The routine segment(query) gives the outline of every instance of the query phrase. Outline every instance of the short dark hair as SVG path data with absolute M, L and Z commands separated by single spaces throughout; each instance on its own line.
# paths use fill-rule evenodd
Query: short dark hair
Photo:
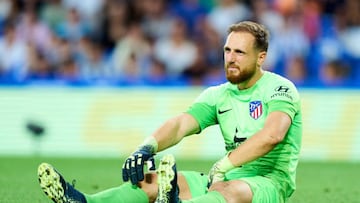
M 254 43 L 255 48 L 261 51 L 267 51 L 269 42 L 269 36 L 270 36 L 269 32 L 265 26 L 261 24 L 255 22 L 249 21 L 243 21 L 236 24 L 231 25 L 228 30 L 228 35 L 232 32 L 247 32 L 254 36 L 255 40 L 255 45 Z

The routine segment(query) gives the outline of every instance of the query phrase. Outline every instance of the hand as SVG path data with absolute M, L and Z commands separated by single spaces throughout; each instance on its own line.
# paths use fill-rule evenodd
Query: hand
M 223 181 L 225 177 L 225 173 L 230 170 L 236 167 L 229 161 L 228 155 L 226 155 L 226 156 L 215 163 L 210 170 L 209 174 L 208 175 L 208 188 L 214 183 L 219 181 Z
M 154 155 L 152 147 L 148 145 L 145 145 L 128 157 L 125 161 L 123 165 L 122 170 L 123 181 L 126 182 L 130 180 L 133 185 L 137 185 L 140 181 L 144 180 L 144 165 L 145 165 L 147 161 L 151 161 L 151 168 L 149 168 L 149 170 L 153 170 L 155 166 L 153 155 L 154 157 Z

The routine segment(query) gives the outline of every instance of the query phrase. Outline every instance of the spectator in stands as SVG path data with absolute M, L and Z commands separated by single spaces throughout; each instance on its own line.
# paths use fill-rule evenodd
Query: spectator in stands
M 13 3 L 9 0 L 1 0 L 0 3 L 0 27 L 4 27 L 4 23 L 5 23 L 11 12 L 12 6 Z M 2 29 L 0 29 L 0 36 L 2 33 Z
M 194 63 L 197 54 L 196 47 L 193 42 L 189 39 L 187 35 L 187 31 L 185 23 L 182 19 L 178 18 L 171 28 L 171 36 L 168 38 L 162 38 L 155 42 L 154 49 L 154 54 L 156 58 L 160 61 L 166 65 L 168 76 L 175 78 L 179 78 L 184 70 Z
M 101 14 L 102 8 L 106 1 L 107 0 L 88 0 L 84 1 L 74 0 L 61 0 L 62 2 L 63 7 L 64 7 L 71 12 L 74 12 L 71 10 L 76 10 L 78 14 L 83 22 L 86 22 L 87 29 L 93 33 L 91 34 L 97 35 L 98 33 L 96 32 L 100 32 L 103 30 L 99 30 L 99 23 L 101 22 L 101 18 L 99 18 L 100 14 Z
M 153 40 L 157 40 L 161 38 L 165 38 L 170 36 L 170 32 L 172 25 L 174 22 L 174 16 L 169 13 L 167 1 L 165 0 L 145 0 L 143 1 L 144 17 L 141 23 L 142 28 L 147 36 L 148 37 Z
M 130 23 L 133 21 L 131 13 L 132 11 L 130 1 L 122 0 L 109 0 L 105 2 L 105 3 L 101 17 L 102 19 L 101 31 L 102 35 L 100 38 L 107 51 L 111 53 L 115 46 L 117 42 L 121 40 L 127 33 L 128 28 Z
M 27 47 L 25 41 L 16 37 L 16 30 L 14 22 L 10 21 L 5 23 L 4 30 L 4 35 L 0 39 L 0 76 L 3 81 L 11 82 L 12 81 L 21 81 L 24 77 L 26 73 L 28 64 Z
M 223 52 L 223 40 L 219 33 L 215 30 L 207 18 L 204 18 L 199 21 L 198 22 L 196 26 L 196 35 L 193 39 L 195 43 L 199 45 L 199 44 L 203 47 L 202 50 L 203 52 L 198 54 L 204 55 L 206 61 L 205 62 L 209 67 L 216 65 L 223 64 L 223 56 L 222 58 Z
M 301 57 L 294 57 L 290 60 L 286 62 L 288 62 L 285 67 L 285 76 L 290 80 L 297 86 L 305 85 L 310 81 L 307 81 L 307 71 L 305 63 L 305 59 Z
M 275 56 L 273 71 L 277 72 L 279 74 L 283 75 L 286 67 L 285 66 L 296 57 L 300 57 L 305 58 L 309 52 L 310 48 L 310 42 L 304 32 L 302 28 L 302 16 L 297 12 L 299 11 L 295 9 L 293 13 L 286 13 L 286 16 L 284 16 L 284 23 L 281 28 L 277 30 L 273 33 L 271 41 L 272 45 L 270 48 L 275 52 L 273 56 Z
M 58 35 L 69 40 L 74 43 L 77 43 L 82 37 L 86 35 L 90 35 L 91 33 L 90 27 L 88 23 L 82 19 L 82 17 L 79 12 L 76 8 L 71 8 L 67 10 L 67 17 L 65 21 L 61 24 L 58 27 L 56 31 Z
M 153 64 L 152 56 L 162 65 L 168 80 L 180 85 L 187 84 L 180 76 L 198 60 L 195 44 L 201 44 L 205 70 L 204 75 L 195 83 L 200 85 L 215 84 L 211 81 L 223 80 L 222 71 L 221 45 L 226 27 L 241 20 L 248 19 L 265 24 L 272 33 L 268 56 L 263 68 L 293 78 L 295 83 L 309 85 L 316 81 L 322 85 L 320 77 L 325 63 L 335 60 L 345 61 L 350 70 L 347 80 L 352 85 L 360 85 L 360 50 L 358 44 L 360 34 L 360 4 L 358 0 L 326 1 L 309 0 L 305 1 L 287 0 L 273 0 L 269 1 L 259 0 L 250 1 L 246 0 L 132 0 L 90 0 L 85 2 L 68 0 L 24 1 L 0 1 L 0 52 L 7 54 L 0 56 L 0 73 L 4 81 L 17 83 L 22 80 L 27 73 L 27 42 L 31 42 L 52 67 L 63 66 L 64 62 L 75 60 L 75 69 L 84 67 L 80 64 L 88 63 L 87 67 L 96 66 L 89 60 L 84 60 L 77 56 L 78 46 L 84 36 L 89 36 L 93 40 L 100 41 L 102 47 L 98 54 L 104 56 L 103 61 L 128 72 L 117 79 L 130 79 L 126 84 L 147 84 L 151 79 L 152 67 L 162 67 Z M 7 21 L 12 21 L 17 30 L 17 36 L 11 41 Z M 300 64 L 304 65 L 306 75 L 303 81 L 301 71 Z M 138 50 L 134 50 L 130 44 L 142 44 Z M 194 74 L 193 67 L 187 73 Z M 165 84 L 159 80 L 156 84 Z M 84 73 L 78 70 L 73 73 Z
M 42 52 L 45 53 L 49 50 L 49 48 L 51 41 L 51 32 L 52 32 L 47 24 L 43 23 L 34 9 L 30 8 L 28 8 L 23 14 L 20 19 L 20 20 L 17 24 L 17 36 L 25 41 L 25 42 L 30 43 L 35 45 L 36 49 L 37 49 Z
M 79 66 L 79 78 L 85 82 L 94 83 L 110 83 L 113 79 L 114 73 L 109 64 L 104 53 L 102 45 L 97 41 L 85 36 L 80 40 L 79 47 L 77 55 Z
M 40 16 L 43 21 L 48 25 L 51 30 L 56 30 L 58 26 L 64 22 L 66 18 L 67 10 L 62 4 L 62 0 L 48 0 L 43 6 L 40 11 Z
M 57 71 L 56 74 L 58 80 L 62 81 L 66 84 L 83 84 L 83 81 L 80 80 L 79 75 L 79 68 L 76 62 L 73 58 L 67 58 L 60 63 Z
M 26 80 L 29 81 L 40 81 L 38 80 L 45 81 L 50 81 L 55 79 L 55 69 L 54 65 L 50 63 L 50 62 L 46 57 L 43 52 L 39 51 L 37 47 L 33 44 L 30 43 L 28 47 L 28 56 L 29 60 L 28 69 L 26 76 Z
M 273 32 L 277 32 L 277 30 L 281 29 L 284 23 L 284 18 L 278 11 L 277 13 L 275 9 L 270 9 L 274 6 L 268 1 L 260 0 L 252 0 L 250 6 L 252 12 L 251 13 L 250 19 L 261 23 L 268 27 L 271 33 Z
M 345 53 L 349 60 L 352 66 L 356 66 L 360 70 L 360 48 L 359 44 L 360 38 L 360 1 L 352 0 L 347 0 L 344 6 L 340 15 L 340 19 L 342 22 L 340 29 L 340 40 L 344 47 Z
M 202 43 L 197 43 L 196 46 L 197 54 L 196 52 L 196 57 L 193 63 L 184 70 L 182 74 L 183 80 L 185 80 L 187 84 L 194 86 L 199 86 L 204 84 L 204 77 L 206 76 L 207 70 L 206 55 L 202 53 L 206 53 L 205 48 Z
M 53 38 L 52 45 L 53 49 L 48 52 L 49 55 L 51 55 L 51 59 L 53 63 L 57 64 L 61 64 L 64 61 L 66 61 L 72 58 L 75 58 L 76 54 L 75 46 L 68 39 L 55 36 Z
M 220 36 L 224 39 L 227 34 L 227 27 L 231 24 L 237 23 L 238 22 L 242 20 L 248 19 L 250 15 L 250 12 L 248 6 L 243 2 L 245 1 L 233 0 L 219 0 L 219 4 L 210 11 L 207 16 L 210 23 L 213 27 L 220 35 Z
M 145 74 L 143 79 L 144 79 L 145 84 L 154 86 L 171 85 L 176 84 L 177 81 L 170 80 L 167 78 L 169 78 L 167 74 L 165 65 L 158 60 L 154 57 L 150 57 L 149 60 L 148 67 Z
M 141 27 L 139 23 L 133 22 L 129 27 L 125 36 L 117 42 L 115 48 L 111 57 L 111 65 L 112 69 L 114 69 L 116 77 L 124 79 L 129 77 L 136 78 L 141 78 L 145 68 L 146 67 L 146 63 L 151 54 L 151 47 L 149 42 L 145 36 Z
M 340 60 L 333 60 L 324 64 L 324 65 L 321 69 L 319 79 L 320 77 L 320 84 L 331 87 L 332 86 L 344 86 L 348 85 L 350 81 L 349 79 L 350 71 L 350 67 L 344 61 Z
M 197 23 L 200 19 L 207 15 L 207 11 L 205 9 L 202 5 L 198 3 L 198 0 L 182 0 L 172 4 L 171 9 L 173 15 L 182 19 L 185 25 L 187 34 L 191 37 L 193 33 Z

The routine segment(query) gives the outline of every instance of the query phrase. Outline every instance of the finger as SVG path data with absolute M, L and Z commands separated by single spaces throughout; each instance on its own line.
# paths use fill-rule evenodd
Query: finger
M 207 183 L 207 188 L 209 189 L 212 183 L 210 182 Z
M 223 181 L 224 179 L 224 174 L 222 173 L 216 173 L 218 174 L 214 174 L 212 181 L 212 183 L 219 182 L 219 181 Z
M 128 181 L 130 179 L 131 175 L 130 167 L 131 165 L 131 159 L 128 159 L 126 163 L 126 176 L 128 177 Z
M 208 185 L 207 186 L 208 188 L 212 185 L 213 181 L 213 177 L 211 176 L 209 176 L 208 181 Z
M 138 181 L 140 181 L 144 180 L 144 170 L 143 172 L 144 164 L 144 160 L 142 155 L 141 153 L 138 157 L 138 159 L 136 161 L 136 169 L 137 177 Z
M 127 167 L 126 169 L 127 165 L 127 160 L 126 160 L 123 165 L 122 168 L 122 177 L 124 182 L 127 182 L 129 179 L 129 177 L 127 173 Z
M 209 176 L 208 178 L 208 182 L 207 187 L 208 188 L 211 186 L 212 182 L 212 177 Z
M 137 177 L 136 164 L 136 157 L 132 157 L 131 161 L 130 162 L 130 178 L 131 182 L 133 185 L 137 185 L 138 181 L 139 182 Z

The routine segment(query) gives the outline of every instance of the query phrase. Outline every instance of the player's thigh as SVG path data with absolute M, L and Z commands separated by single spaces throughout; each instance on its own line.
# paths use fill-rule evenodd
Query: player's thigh
M 180 199 L 185 200 L 189 199 L 206 194 L 207 190 L 207 184 L 208 180 L 207 176 L 201 173 L 193 171 L 180 171 L 179 174 L 178 179 L 178 183 L 180 191 Z
M 262 176 L 256 176 L 252 177 L 246 177 L 238 179 L 238 180 L 246 182 L 250 187 L 253 195 L 252 196 L 252 203 L 282 203 L 285 201 L 283 196 L 279 188 L 277 187 L 276 186 L 272 180 L 266 177 Z

